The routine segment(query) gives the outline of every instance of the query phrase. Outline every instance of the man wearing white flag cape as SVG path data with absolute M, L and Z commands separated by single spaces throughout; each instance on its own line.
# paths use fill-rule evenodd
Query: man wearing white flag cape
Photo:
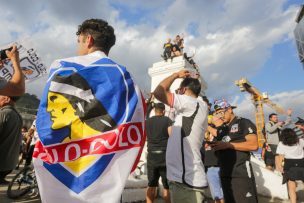
M 98 19 L 91 19 L 83 22 L 79 27 L 77 32 L 78 40 L 78 56 L 54 61 L 51 67 L 50 74 L 40 103 L 36 125 L 40 141 L 36 143 L 34 154 L 34 165 L 42 201 L 51 203 L 56 202 L 88 202 L 92 203 L 97 202 L 115 203 L 120 201 L 121 195 L 126 181 L 131 171 L 135 169 L 145 141 L 144 111 L 144 101 L 140 91 L 133 81 L 126 68 L 116 63 L 108 57 L 109 50 L 115 43 L 114 29 L 105 21 Z

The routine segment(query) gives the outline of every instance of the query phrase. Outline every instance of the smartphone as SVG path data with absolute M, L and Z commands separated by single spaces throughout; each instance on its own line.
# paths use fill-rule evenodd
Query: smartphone
M 7 50 L 10 51 L 14 48 L 12 47 L 5 49 L 0 51 L 0 56 L 1 60 L 3 60 L 9 57 L 7 55 L 6 52 Z

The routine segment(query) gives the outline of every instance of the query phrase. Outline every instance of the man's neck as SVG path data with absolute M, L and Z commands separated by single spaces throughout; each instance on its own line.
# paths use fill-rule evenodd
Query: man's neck
M 109 54 L 107 54 L 99 48 L 93 47 L 88 50 L 88 54 L 92 53 L 96 51 L 99 51 L 103 53 L 107 56 Z
M 235 116 L 234 113 L 231 117 L 231 118 L 228 124 L 229 124 L 234 120 Z
M 183 94 L 190 97 L 197 98 L 197 95 L 196 95 L 191 92 L 187 91 Z
M 155 113 L 155 116 L 163 116 L 163 114 L 161 113 Z

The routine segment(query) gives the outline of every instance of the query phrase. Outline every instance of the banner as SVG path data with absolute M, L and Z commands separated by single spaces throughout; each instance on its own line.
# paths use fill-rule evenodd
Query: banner
M 34 165 L 42 202 L 99 202 L 114 203 L 119 202 L 126 181 L 131 171 L 136 168 L 143 147 L 146 139 L 144 121 L 145 116 L 144 101 L 139 89 L 134 83 L 126 68 L 117 64 L 105 56 L 102 52 L 97 51 L 92 54 L 55 61 L 51 66 L 50 73 L 41 101 L 37 116 L 37 129 L 40 141 L 36 144 L 34 152 Z
M 14 43 L 16 45 L 19 52 L 20 65 L 25 78 L 26 83 L 27 82 L 32 81 L 38 78 L 47 73 L 46 68 L 42 62 L 40 57 L 38 56 L 36 51 L 32 46 L 29 40 L 22 40 L 22 41 L 9 44 L 5 46 L 1 47 L 1 50 L 11 47 Z M 12 64 L 9 59 L 2 61 L 4 62 L 3 66 L 0 70 L 0 77 L 4 77 L 7 81 L 11 79 L 13 74 L 13 69 Z

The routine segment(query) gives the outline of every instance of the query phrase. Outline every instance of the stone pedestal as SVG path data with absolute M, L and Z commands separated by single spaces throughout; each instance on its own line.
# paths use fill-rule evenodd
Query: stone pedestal
M 158 62 L 154 63 L 152 67 L 150 68 L 149 68 L 148 72 L 151 78 L 151 92 L 155 91 L 154 90 L 161 81 L 172 74 L 179 71 L 179 70 L 186 69 L 193 73 L 198 73 L 198 69 L 197 71 L 188 61 L 183 58 L 183 56 L 179 56 L 172 59 L 168 59 L 167 62 L 163 60 L 163 61 Z M 173 93 L 178 88 L 182 80 L 183 79 L 178 79 L 176 80 L 175 80 L 170 89 Z M 207 84 L 200 73 L 200 79 L 202 86 L 201 94 L 204 95 L 207 88 Z

